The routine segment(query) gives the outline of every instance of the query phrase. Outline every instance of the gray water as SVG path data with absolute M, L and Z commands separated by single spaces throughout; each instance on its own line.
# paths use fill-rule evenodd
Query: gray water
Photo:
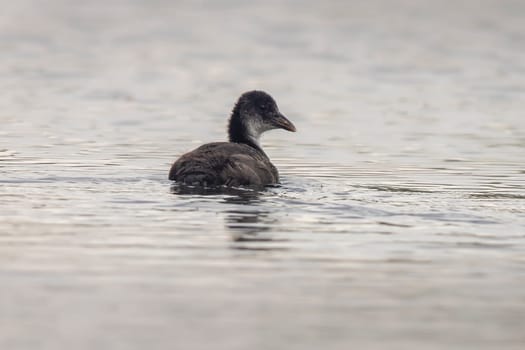
M 0 349 L 524 349 L 525 343 L 525 4 L 520 1 L 263 1 L 52 1 L 4 0 L 0 6 Z M 266 89 L 299 130 L 296 134 L 273 130 L 263 137 L 262 145 L 281 173 L 282 185 L 262 191 L 238 190 L 221 193 L 187 193 L 166 180 L 169 167 L 178 156 L 205 142 L 225 140 L 225 124 L 236 97 L 250 89 Z

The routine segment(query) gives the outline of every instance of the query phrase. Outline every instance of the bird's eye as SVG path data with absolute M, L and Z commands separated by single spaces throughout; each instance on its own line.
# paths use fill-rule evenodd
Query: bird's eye
M 260 105 L 260 109 L 262 110 L 266 110 L 267 106 L 265 105 Z

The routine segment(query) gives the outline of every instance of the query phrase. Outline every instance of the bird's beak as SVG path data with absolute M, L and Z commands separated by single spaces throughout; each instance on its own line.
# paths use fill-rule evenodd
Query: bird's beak
M 292 122 L 288 120 L 285 116 L 280 113 L 276 114 L 272 121 L 273 125 L 277 128 L 279 128 L 287 130 L 292 132 L 296 132 L 296 129 Z

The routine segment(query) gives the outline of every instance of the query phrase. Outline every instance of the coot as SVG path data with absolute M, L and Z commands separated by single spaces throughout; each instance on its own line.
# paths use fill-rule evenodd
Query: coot
M 234 107 L 229 120 L 228 128 L 229 142 L 218 142 L 205 144 L 190 152 L 183 155 L 173 164 L 169 173 L 169 179 L 189 185 L 210 186 L 261 186 L 278 183 L 279 179 L 278 171 L 263 150 L 259 142 L 260 134 L 272 129 L 282 129 L 295 132 L 296 128 L 279 110 L 275 101 L 270 95 L 262 91 L 250 91 L 241 95 Z

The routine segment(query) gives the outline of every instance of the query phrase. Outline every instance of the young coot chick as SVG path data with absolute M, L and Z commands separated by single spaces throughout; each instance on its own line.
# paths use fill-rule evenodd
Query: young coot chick
M 229 142 L 218 142 L 205 144 L 194 150 L 181 156 L 172 166 L 169 175 L 169 179 L 191 185 L 216 186 L 261 186 L 278 183 L 279 179 L 278 172 L 276 168 L 262 149 L 259 140 L 262 133 L 272 129 L 283 129 L 294 132 L 296 128 L 284 115 L 280 113 L 276 103 L 270 95 L 262 91 L 249 91 L 240 96 L 232 111 L 228 126 Z

